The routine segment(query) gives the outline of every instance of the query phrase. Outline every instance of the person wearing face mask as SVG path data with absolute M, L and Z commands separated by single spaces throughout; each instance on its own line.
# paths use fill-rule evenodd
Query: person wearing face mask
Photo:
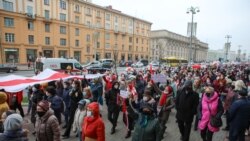
M 117 121 L 119 116 L 119 114 L 121 107 L 122 103 L 122 99 L 120 95 L 119 82 L 115 81 L 114 83 L 113 81 L 113 85 L 111 90 L 107 93 L 106 94 L 105 96 L 106 102 L 108 109 L 108 120 L 111 122 L 112 126 L 111 130 L 111 134 L 114 134 L 115 133 L 115 129 L 117 125 Z
M 82 140 L 85 141 L 105 141 L 105 126 L 103 121 L 101 117 L 100 118 L 99 105 L 97 102 L 92 102 L 87 106 L 87 110 L 86 117 L 84 119 L 82 127 Z
M 74 119 L 73 128 L 73 132 L 77 133 L 75 132 L 77 132 L 78 136 L 79 139 L 77 140 L 82 141 L 82 126 L 83 120 L 86 115 L 86 111 L 87 107 L 86 109 L 87 105 L 91 102 L 87 99 L 82 99 L 84 100 L 80 100 L 78 104 L 78 110 L 77 108 L 76 113 Z
M 180 88 L 177 92 L 176 103 L 176 111 L 177 109 L 176 117 L 178 125 L 181 135 L 181 140 L 184 141 L 189 141 L 189 139 L 192 123 L 195 115 L 197 111 L 197 107 L 199 103 L 199 95 L 195 92 L 193 90 L 192 81 L 188 80 L 184 83 L 184 86 Z
M 141 99 L 139 106 L 140 104 L 138 111 L 143 112 L 140 110 L 142 110 L 141 106 L 145 104 L 143 103 L 147 103 L 151 105 L 152 108 L 153 106 L 153 115 L 156 116 L 157 116 L 157 104 L 155 100 L 152 96 L 152 95 L 151 91 L 147 90 L 146 90 L 143 95 L 142 101 Z
M 37 103 L 41 101 L 45 95 L 41 90 L 41 88 L 40 84 L 34 84 L 36 85 L 32 86 L 32 92 L 33 92 L 31 96 L 32 105 L 31 116 L 31 121 L 35 126 L 36 118 L 36 111 Z M 35 134 L 35 132 L 32 133 Z
M 70 98 L 69 115 L 69 120 L 65 131 L 63 135 L 62 135 L 64 139 L 65 139 L 69 138 L 72 124 L 73 124 L 74 120 L 75 112 L 78 106 L 78 102 L 83 99 L 83 95 L 81 89 L 80 81 L 76 80 L 74 80 L 72 84 L 72 89 L 70 93 L 69 92 Z
M 64 103 L 62 98 L 57 95 L 56 94 L 56 89 L 52 86 L 48 86 L 45 91 L 45 92 L 47 96 L 47 100 L 48 100 L 50 104 L 50 108 L 54 111 L 54 114 L 57 118 L 59 122 L 60 125 L 61 123 L 61 115 L 64 111 Z
M 59 123 L 56 117 L 53 113 L 54 112 L 50 109 L 50 105 L 48 101 L 44 100 L 41 100 L 37 105 L 37 115 L 38 115 L 35 126 L 36 134 L 36 141 L 61 141 L 60 134 L 60 128 Z
M 213 135 L 216 132 L 218 132 L 220 127 L 215 127 L 215 125 L 211 124 L 212 117 L 213 118 L 217 118 L 215 119 L 221 120 L 221 116 L 222 116 L 224 111 L 222 103 L 217 92 L 214 91 L 214 88 L 210 87 L 206 87 L 205 89 L 205 93 L 203 95 L 201 99 L 201 101 L 198 107 L 198 116 L 199 122 L 198 127 L 200 130 L 201 137 L 203 141 L 212 141 Z
M 142 112 L 139 116 L 135 125 L 135 129 L 132 137 L 132 141 L 161 141 L 160 128 L 160 124 L 158 120 L 154 115 L 154 110 L 152 106 L 148 103 L 143 103 L 143 105 L 141 105 L 140 109 Z
M 64 89 L 63 90 L 63 95 L 62 97 L 65 104 L 65 109 L 64 113 L 65 125 L 64 124 L 63 128 L 66 128 L 68 123 L 69 112 L 70 102 L 70 96 L 69 94 L 71 90 L 70 87 L 70 83 L 67 81 L 66 80 L 63 84 Z

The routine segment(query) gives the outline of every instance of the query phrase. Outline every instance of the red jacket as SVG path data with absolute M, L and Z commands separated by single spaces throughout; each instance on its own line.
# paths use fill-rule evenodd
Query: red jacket
M 96 102 L 92 102 L 94 103 L 90 103 L 88 106 L 89 109 L 93 110 L 93 117 L 85 117 L 84 120 L 82 127 L 82 140 L 84 141 L 86 136 L 87 137 L 92 139 L 96 139 L 98 141 L 105 141 L 105 127 L 104 123 L 99 114 L 99 104 Z
M 12 98 L 15 96 L 17 100 L 18 104 L 22 104 L 21 103 L 23 99 L 23 91 L 18 92 L 12 93 L 6 92 L 8 99 L 7 98 L 8 105 L 11 105 L 12 103 Z
M 112 89 L 112 78 L 111 78 L 108 76 L 103 76 L 103 78 L 106 84 L 105 90 L 106 92 Z

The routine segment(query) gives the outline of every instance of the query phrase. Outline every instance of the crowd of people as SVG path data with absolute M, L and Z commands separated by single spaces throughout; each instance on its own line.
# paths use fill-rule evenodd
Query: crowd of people
M 163 69 L 154 71 L 150 70 L 146 71 L 136 71 L 135 68 L 118 75 L 108 70 L 103 77 L 91 79 L 75 79 L 55 81 L 44 84 L 36 84 L 28 88 L 28 95 L 29 101 L 27 115 L 31 114 L 31 121 L 34 126 L 34 135 L 37 141 L 59 141 L 70 137 L 71 130 L 75 133 L 79 141 L 105 141 L 105 124 L 111 124 L 110 132 L 111 136 L 117 132 L 116 128 L 120 114 L 126 130 L 124 137 L 133 141 L 155 141 L 168 140 L 164 134 L 167 130 L 167 123 L 171 112 L 176 113 L 176 125 L 179 129 L 180 137 L 180 141 L 189 141 L 192 124 L 194 130 L 200 133 L 201 140 L 206 141 L 212 141 L 215 133 L 221 129 L 229 131 L 229 136 L 225 137 L 230 141 L 245 141 L 245 136 L 249 134 L 250 116 L 250 68 L 246 65 L 216 65 L 196 69 L 189 67 L 182 67 Z M 21 103 L 23 92 L 9 93 L 1 89 L 0 96 L 0 141 L 23 141 L 28 140 L 28 131 L 22 127 L 24 115 Z M 165 83 L 156 81 L 153 76 L 159 74 L 164 75 L 166 79 Z M 102 111 L 107 110 L 107 117 L 103 117 Z M 110 123 L 104 123 L 102 118 L 107 118 Z M 223 125 L 223 115 L 226 119 Z M 18 109 L 20 114 L 15 111 Z

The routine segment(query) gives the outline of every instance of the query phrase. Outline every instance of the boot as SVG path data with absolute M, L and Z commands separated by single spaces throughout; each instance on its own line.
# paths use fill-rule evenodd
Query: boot
M 111 129 L 111 134 L 114 134 L 115 132 L 115 127 L 114 125 Z
M 125 137 L 126 139 L 130 137 L 131 136 L 131 132 L 130 129 L 127 133 L 127 135 Z

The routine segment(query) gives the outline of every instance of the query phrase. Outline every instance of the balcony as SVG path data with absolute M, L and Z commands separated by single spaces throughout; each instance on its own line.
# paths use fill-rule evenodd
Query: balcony
M 36 20 L 36 14 L 26 13 L 25 16 L 26 14 L 26 19 L 29 20 Z
M 127 32 L 123 31 L 121 31 L 122 36 L 126 36 Z
M 114 31 L 115 34 L 119 34 L 119 31 L 118 30 L 114 30 Z
M 52 19 L 48 17 L 44 17 L 43 21 L 46 23 L 51 23 L 52 21 Z

